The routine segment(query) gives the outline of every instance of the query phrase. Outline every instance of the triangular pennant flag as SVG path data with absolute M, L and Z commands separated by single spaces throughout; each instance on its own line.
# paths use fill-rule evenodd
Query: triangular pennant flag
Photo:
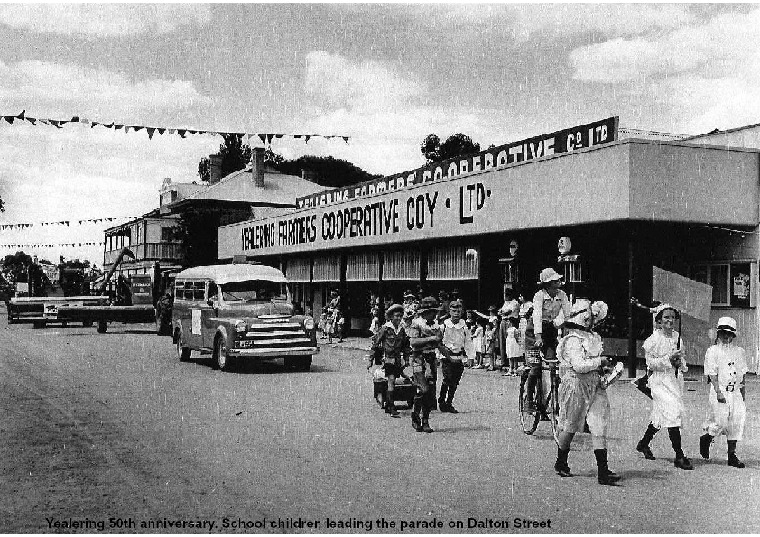
M 15 117 L 13 116 L 4 116 L 4 118 L 9 124 L 13 124 Z
M 26 121 L 29 121 L 32 125 L 36 125 L 36 123 L 37 119 L 35 118 L 29 117 L 25 117 Z
M 274 134 L 267 134 L 266 137 L 266 142 L 269 146 L 270 145 L 272 140 L 274 136 Z
M 348 136 L 344 136 L 342 137 L 346 144 L 350 143 L 349 142 L 349 138 Z
M 49 120 L 48 119 L 40 118 L 39 117 L 38 121 L 44 124 L 50 124 Z
M 160 135 L 163 135 L 166 130 L 166 128 L 159 128 L 157 129 Z
M 91 128 L 93 128 L 95 126 L 100 124 L 99 122 L 95 121 L 94 120 L 91 124 Z
M 177 133 L 184 139 L 186 134 L 186 130 L 182 129 L 177 129 Z
M 50 123 L 51 124 L 57 128 L 62 128 L 60 124 L 60 121 L 51 119 L 50 121 L 49 119 Z
M 279 138 L 277 139 L 283 138 L 284 134 L 275 134 L 275 138 Z
M 124 129 L 125 133 L 128 133 L 130 128 L 130 126 L 126 125 L 128 126 L 124 126 Z
M 305 143 L 309 144 L 308 143 L 311 137 L 311 135 L 304 135 L 305 141 Z
M 175 129 L 168 129 L 168 134 L 176 134 L 177 132 L 177 130 Z
M 68 228 L 70 225 L 70 221 L 65 221 L 65 224 Z
M 155 128 L 149 127 L 146 129 L 149 137 L 152 141 L 152 138 L 156 130 Z
M 80 120 L 79 116 L 73 116 L 70 122 L 80 122 Z
M 131 128 L 136 132 L 146 127 L 140 126 L 132 126 Z
M 90 120 L 85 118 L 81 118 L 79 121 L 80 123 L 85 124 L 90 124 Z
M 198 132 L 199 131 L 191 130 L 186 131 L 190 134 L 197 134 Z
M 25 116 L 25 110 L 21 110 L 23 111 L 17 116 L 15 116 L 19 119 L 24 120 Z
M 291 136 L 295 139 L 300 139 L 302 136 L 303 135 L 295 134 Z
M 114 127 L 114 123 L 112 121 L 112 123 L 107 125 L 103 124 L 106 128 L 112 128 Z

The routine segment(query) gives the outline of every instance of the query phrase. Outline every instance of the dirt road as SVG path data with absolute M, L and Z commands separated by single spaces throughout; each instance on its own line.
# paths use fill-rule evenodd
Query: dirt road
M 291 373 L 275 362 L 229 374 L 216 371 L 203 361 L 179 363 L 169 340 L 152 335 L 147 327 L 115 325 L 103 336 L 82 327 L 34 329 L 21 325 L 0 328 L 0 435 L 2 439 L 0 532 L 158 533 L 279 532 L 493 532 L 760 532 L 757 486 L 760 481 L 760 382 L 750 379 L 746 438 L 739 450 L 749 467 L 743 471 L 725 467 L 725 439 L 713 446 L 716 457 L 707 464 L 699 459 L 696 447 L 707 399 L 703 382 L 687 382 L 689 415 L 683 441 L 698 468 L 690 473 L 673 468 L 666 433 L 654 442 L 658 461 L 645 461 L 632 450 L 647 421 L 648 402 L 626 383 L 611 388 L 613 422 L 610 445 L 611 467 L 624 476 L 621 488 L 597 486 L 589 437 L 581 434 L 569 459 L 576 477 L 562 480 L 551 471 L 556 449 L 544 423 L 533 438 L 520 432 L 515 411 L 517 380 L 482 371 L 467 371 L 457 397 L 460 415 L 433 413 L 434 434 L 414 433 L 405 410 L 401 421 L 388 418 L 372 401 L 372 388 L 359 350 L 335 345 L 323 348 L 310 373 Z M 524 520 L 545 524 L 526 531 Z

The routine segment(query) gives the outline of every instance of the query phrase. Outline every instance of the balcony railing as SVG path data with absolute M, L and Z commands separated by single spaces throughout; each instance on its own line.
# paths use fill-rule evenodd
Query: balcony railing
M 127 246 L 135 255 L 137 261 L 148 260 L 179 261 L 181 258 L 181 245 L 177 243 L 146 243 L 142 244 L 131 245 Z M 111 265 L 116 260 L 121 248 L 116 250 L 105 252 L 104 257 L 104 265 Z

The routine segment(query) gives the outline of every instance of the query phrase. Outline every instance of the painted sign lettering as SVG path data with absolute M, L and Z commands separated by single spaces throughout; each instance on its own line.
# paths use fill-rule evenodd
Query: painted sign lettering
M 611 142 L 617 140 L 618 117 L 611 117 L 596 122 L 566 129 L 489 149 L 468 157 L 459 157 L 428 165 L 417 169 L 338 189 L 328 190 L 313 195 L 297 198 L 296 202 L 297 208 L 307 208 L 329 205 L 367 196 L 405 189 L 412 186 L 500 167 L 514 163 L 524 162 L 560 153 L 565 153 L 592 146 Z

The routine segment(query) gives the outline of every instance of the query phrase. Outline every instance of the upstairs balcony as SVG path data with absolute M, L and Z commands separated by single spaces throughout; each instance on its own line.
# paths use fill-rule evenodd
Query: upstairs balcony
M 159 242 L 161 243 L 145 243 L 126 246 L 135 254 L 135 261 L 141 261 L 147 260 L 154 261 L 164 261 L 179 262 L 181 259 L 181 246 L 179 243 Z M 104 266 L 112 265 L 116 259 L 121 249 L 104 252 Z

